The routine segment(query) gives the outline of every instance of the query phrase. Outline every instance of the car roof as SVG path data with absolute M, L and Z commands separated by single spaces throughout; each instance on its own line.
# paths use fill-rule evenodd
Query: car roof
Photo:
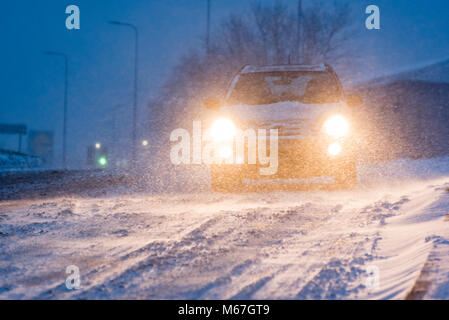
M 262 72 L 297 71 L 310 71 L 323 72 L 329 70 L 325 64 L 309 65 L 303 65 L 297 64 L 299 65 L 276 65 L 258 66 L 248 65 L 244 67 L 240 72 L 240 74 L 244 74 Z

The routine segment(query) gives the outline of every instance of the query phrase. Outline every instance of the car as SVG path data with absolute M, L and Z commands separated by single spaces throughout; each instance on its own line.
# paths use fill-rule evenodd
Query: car
M 217 153 L 224 158 L 232 156 L 231 161 L 221 161 L 211 164 L 210 169 L 212 190 L 226 192 L 236 190 L 241 187 L 245 179 L 260 180 L 308 179 L 318 177 L 332 177 L 336 187 L 353 188 L 357 182 L 357 167 L 356 163 L 357 147 L 356 131 L 353 121 L 353 108 L 363 103 L 361 96 L 346 94 L 338 77 L 329 64 L 307 65 L 275 65 L 259 66 L 247 65 L 241 68 L 234 76 L 223 99 L 207 98 L 204 102 L 204 106 L 215 113 L 216 121 L 212 124 L 209 132 L 214 134 L 217 141 L 252 128 L 255 132 L 264 134 L 263 139 L 257 138 L 257 156 L 264 152 L 276 151 L 277 161 L 275 169 L 270 174 L 262 173 L 261 168 L 267 167 L 267 161 L 259 161 L 255 163 L 250 161 L 249 140 L 245 142 L 246 154 L 240 154 L 241 159 L 237 160 L 238 151 L 235 141 L 228 145 L 228 149 Z M 258 148 L 268 140 L 269 147 Z M 242 139 L 253 137 L 255 135 L 245 134 Z

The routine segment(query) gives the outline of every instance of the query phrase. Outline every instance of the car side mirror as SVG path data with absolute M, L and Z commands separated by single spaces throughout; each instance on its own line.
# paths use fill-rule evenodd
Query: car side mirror
M 211 110 L 219 110 L 221 106 L 221 104 L 219 100 L 214 98 L 206 98 L 203 103 L 204 107 Z
M 356 94 L 348 94 L 350 95 L 346 95 L 346 102 L 349 107 L 355 107 L 359 106 L 363 104 L 363 99 L 360 95 Z

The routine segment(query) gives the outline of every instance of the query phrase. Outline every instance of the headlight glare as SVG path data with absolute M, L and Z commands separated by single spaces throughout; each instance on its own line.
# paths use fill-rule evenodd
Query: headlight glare
M 340 138 L 346 136 L 349 132 L 349 124 L 345 117 L 341 115 L 336 115 L 327 120 L 324 124 L 324 129 L 327 134 L 335 138 Z
M 342 148 L 340 144 L 338 143 L 333 143 L 328 146 L 328 153 L 332 156 L 336 156 L 340 154 L 342 150 Z
M 210 134 L 214 142 L 222 142 L 232 140 L 234 137 L 236 132 L 236 128 L 234 124 L 231 120 L 224 118 L 218 118 L 213 124 L 210 129 Z

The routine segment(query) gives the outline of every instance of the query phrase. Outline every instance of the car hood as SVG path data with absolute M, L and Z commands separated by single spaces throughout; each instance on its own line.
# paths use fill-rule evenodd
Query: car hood
M 289 101 L 263 105 L 242 105 L 224 106 L 221 110 L 224 116 L 229 117 L 241 127 L 250 128 L 279 129 L 279 137 L 286 137 L 294 138 L 310 134 L 320 119 L 339 112 L 345 106 L 341 103 L 323 104 L 306 104 L 294 101 Z

